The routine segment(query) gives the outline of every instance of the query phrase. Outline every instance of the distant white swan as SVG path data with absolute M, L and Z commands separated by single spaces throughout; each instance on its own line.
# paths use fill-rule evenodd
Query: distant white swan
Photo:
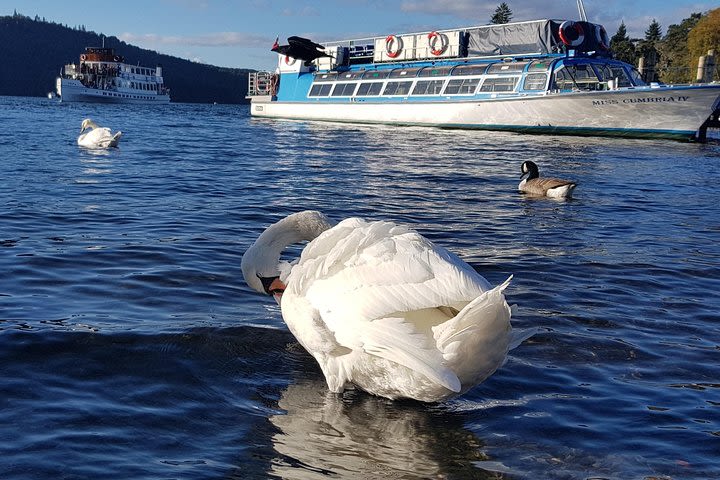
M 81 125 L 80 135 L 77 140 L 78 145 L 90 148 L 100 148 L 117 147 L 122 134 L 121 130 L 113 134 L 109 128 L 105 127 L 99 127 L 92 119 L 84 119 Z
M 319 363 L 331 391 L 338 393 L 354 385 L 370 393 L 389 398 L 410 398 L 428 402 L 441 401 L 463 393 L 487 378 L 504 363 L 508 350 L 523 340 L 514 337 L 510 323 L 511 311 L 502 293 L 511 279 L 494 288 L 467 263 L 407 227 L 384 221 L 368 222 L 358 218 L 349 218 L 333 227 L 324 215 L 314 210 L 293 214 L 268 227 L 245 253 L 240 264 L 247 285 L 259 292 L 272 294 L 280 304 L 283 318 L 294 336 Z M 280 255 L 287 245 L 309 240 L 296 264 L 281 264 Z

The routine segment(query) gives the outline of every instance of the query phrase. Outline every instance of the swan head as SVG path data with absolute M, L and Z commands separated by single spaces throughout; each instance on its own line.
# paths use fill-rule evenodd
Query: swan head
M 539 170 L 537 165 L 532 161 L 527 160 L 523 162 L 521 166 L 521 173 L 522 173 L 521 177 L 527 175 L 527 179 L 538 178 L 539 176 Z
M 88 128 L 97 128 L 97 124 L 91 119 L 87 118 L 82 121 L 80 133 L 84 131 Z
M 260 293 L 277 296 L 284 288 L 284 284 L 280 280 L 280 257 L 284 249 L 293 244 L 303 241 L 311 241 L 333 226 L 325 215 L 317 211 L 305 211 L 292 214 L 269 226 L 245 252 L 241 261 L 241 268 L 245 281 L 249 287 Z

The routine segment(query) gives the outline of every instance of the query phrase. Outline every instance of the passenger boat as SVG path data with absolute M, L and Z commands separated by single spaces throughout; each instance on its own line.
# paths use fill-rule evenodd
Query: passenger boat
M 585 21 L 536 20 L 532 21 L 386 36 L 318 44 L 295 36 L 287 46 L 273 46 L 279 57 L 276 72 L 256 72 L 250 76 L 248 94 L 251 104 L 251 115 L 258 117 L 430 126 L 543 133 L 693 139 L 703 139 L 708 126 L 717 126 L 720 109 L 720 84 L 668 85 L 644 82 L 633 66 L 612 58 L 609 38 L 603 26 Z
M 65 65 L 61 74 L 56 80 L 56 91 L 62 102 L 138 103 L 149 103 L 153 104 L 168 103 L 170 99 L 170 91 L 164 84 L 161 66 L 151 68 L 127 64 L 122 56 L 118 55 L 112 48 L 87 47 L 79 58 L 79 62 Z

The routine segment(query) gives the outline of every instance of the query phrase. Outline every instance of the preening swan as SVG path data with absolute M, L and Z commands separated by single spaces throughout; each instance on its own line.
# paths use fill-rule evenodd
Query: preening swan
M 526 161 L 521 164 L 522 179 L 518 186 L 519 191 L 533 195 L 546 196 L 556 198 L 571 198 L 573 191 L 577 184 L 576 182 L 554 178 L 540 178 L 538 166 L 533 161 Z
M 511 310 L 502 294 L 511 279 L 494 288 L 468 264 L 409 228 L 386 221 L 369 222 L 358 218 L 349 218 L 333 226 L 321 212 L 305 211 L 290 215 L 267 228 L 244 254 L 241 265 L 245 282 L 256 291 L 273 295 L 280 304 L 283 319 L 299 342 L 319 363 L 331 391 L 338 393 L 354 385 L 370 393 L 389 398 L 409 398 L 429 402 L 440 401 L 462 394 L 488 377 L 504 363 L 508 350 L 518 343 L 510 324 Z M 297 263 L 280 263 L 281 253 L 289 244 L 308 241 Z
M 77 140 L 78 145 L 90 148 L 100 148 L 117 147 L 123 132 L 118 131 L 114 135 L 108 127 L 99 127 L 92 119 L 84 119 L 81 125 L 80 135 Z

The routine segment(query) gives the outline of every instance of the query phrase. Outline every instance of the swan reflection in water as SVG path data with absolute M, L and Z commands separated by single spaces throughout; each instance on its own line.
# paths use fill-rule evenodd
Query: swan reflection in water
M 343 396 L 329 392 L 322 378 L 314 379 L 299 379 L 282 393 L 278 406 L 287 413 L 270 416 L 270 420 L 277 430 L 272 438 L 273 448 L 279 456 L 274 459 L 270 468 L 270 473 L 284 479 L 324 479 L 331 478 L 354 479 L 383 478 L 477 478 L 485 472 L 472 463 L 486 459 L 480 440 L 471 432 L 463 427 L 462 417 L 441 409 L 413 402 L 394 402 L 357 391 L 347 391 Z

